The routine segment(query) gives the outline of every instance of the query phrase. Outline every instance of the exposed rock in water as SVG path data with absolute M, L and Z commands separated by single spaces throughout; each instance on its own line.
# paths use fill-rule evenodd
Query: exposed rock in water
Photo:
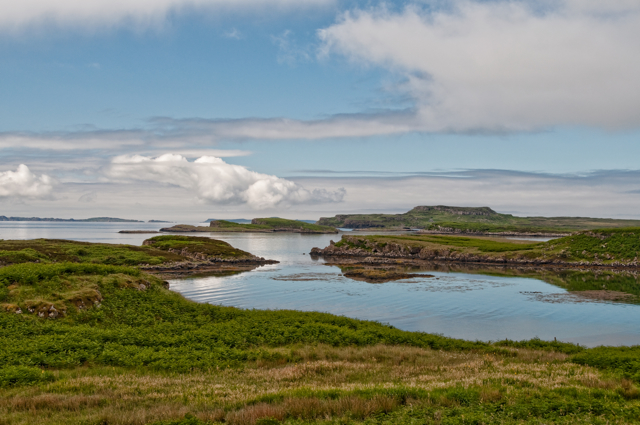
M 390 269 L 357 268 L 345 271 L 343 275 L 354 280 L 364 281 L 371 283 L 381 283 L 403 279 L 418 278 L 430 278 L 434 277 L 433 275 L 408 273 L 401 271 Z

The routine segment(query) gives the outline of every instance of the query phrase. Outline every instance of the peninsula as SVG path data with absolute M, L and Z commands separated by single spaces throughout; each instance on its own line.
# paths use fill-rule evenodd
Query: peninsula
M 73 268 L 76 264 L 132 267 L 161 277 L 179 277 L 219 271 L 228 272 L 236 272 L 250 270 L 262 265 L 278 263 L 277 261 L 265 259 L 236 248 L 223 241 L 202 237 L 174 235 L 162 235 L 145 240 L 142 246 L 83 242 L 66 240 L 43 239 L 27 240 L 0 240 L 0 267 L 29 263 L 38 265 L 31 271 L 36 271 L 40 265 L 65 264 Z
M 310 234 L 329 234 L 338 233 L 338 230 L 334 227 L 308 223 L 302 221 L 277 218 L 257 218 L 252 220 L 250 224 L 245 224 L 222 220 L 211 221 L 209 226 L 194 226 L 181 224 L 166 228 L 161 228 L 160 232 L 175 232 L 179 233 L 200 232 L 212 233 L 227 232 L 250 232 L 261 233 L 284 232 Z
M 316 223 L 321 225 L 360 230 L 374 230 L 385 231 L 414 229 L 432 233 L 452 233 L 498 235 L 520 235 L 543 236 L 547 235 L 562 236 L 576 231 L 603 228 L 640 227 L 640 220 L 628 220 L 576 217 L 518 217 L 508 214 L 501 214 L 488 207 L 423 206 L 418 206 L 403 214 L 365 214 L 337 215 L 331 218 L 322 218 Z
M 640 228 L 623 228 L 619 229 L 603 229 L 577 232 L 569 236 L 544 242 L 537 242 L 490 237 L 432 235 L 424 234 L 390 235 L 344 235 L 338 243 L 332 243 L 324 249 L 313 248 L 310 254 L 328 257 L 366 258 L 367 262 L 386 262 L 397 263 L 406 260 L 421 260 L 472 263 L 527 265 L 558 266 L 566 267 L 637 268 L 640 249 Z

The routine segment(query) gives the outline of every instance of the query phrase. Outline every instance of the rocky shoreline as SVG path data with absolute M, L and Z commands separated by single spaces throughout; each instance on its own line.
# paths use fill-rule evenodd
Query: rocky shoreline
M 250 260 L 236 261 L 223 260 L 219 262 L 213 261 L 199 261 L 201 262 L 191 261 L 181 262 L 150 266 L 140 266 L 139 269 L 146 272 L 164 279 L 171 279 L 191 277 L 198 275 L 219 274 L 231 274 L 253 270 L 259 267 L 270 264 L 276 264 L 280 262 L 273 260 L 268 260 L 254 261 Z
M 279 261 L 267 259 L 253 255 L 242 258 L 217 257 L 198 252 L 191 252 L 187 247 L 181 250 L 170 248 L 166 251 L 188 258 L 188 261 L 170 263 L 166 263 L 158 265 L 145 265 L 138 267 L 143 271 L 166 278 L 188 277 L 192 275 L 221 272 L 223 273 L 248 271 L 264 265 L 274 264 L 278 264 Z M 154 246 L 154 240 L 145 240 L 142 245 Z
M 429 261 L 502 265 L 509 265 L 516 266 L 521 265 L 547 267 L 577 268 L 581 269 L 590 268 L 627 269 L 638 268 L 639 264 L 637 260 L 625 262 L 617 261 L 607 263 L 599 261 L 565 261 L 555 258 L 551 259 L 541 258 L 528 258 L 523 256 L 489 255 L 466 253 L 456 251 L 444 246 L 437 249 L 428 247 L 422 248 L 394 243 L 387 243 L 384 248 L 360 238 L 347 236 L 342 240 L 353 241 L 362 246 L 350 246 L 346 244 L 338 247 L 333 240 L 326 248 L 313 247 L 309 255 L 335 259 L 353 259 L 363 263 L 374 264 L 400 264 L 409 261 Z

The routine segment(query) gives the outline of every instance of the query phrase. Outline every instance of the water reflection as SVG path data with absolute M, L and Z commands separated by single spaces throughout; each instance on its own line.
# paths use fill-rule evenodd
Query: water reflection
M 553 302 L 579 302 L 598 301 L 609 302 L 640 303 L 640 280 L 637 269 L 616 270 L 602 269 L 587 270 L 581 269 L 568 269 L 530 266 L 502 266 L 478 264 L 427 261 L 412 261 L 410 265 L 402 264 L 391 265 L 363 263 L 347 259 L 326 262 L 326 265 L 339 267 L 345 277 L 374 283 L 378 283 L 423 276 L 432 276 L 420 274 L 431 272 L 458 273 L 505 277 L 513 277 L 538 279 L 568 291 L 550 296 L 534 291 L 526 291 L 522 293 L 534 296 L 538 301 Z
M 347 278 L 339 267 L 326 265 L 323 259 L 314 259 L 307 255 L 313 247 L 326 247 L 331 239 L 339 239 L 339 235 L 263 234 L 199 234 L 223 240 L 261 257 L 278 260 L 279 264 L 263 266 L 251 271 L 229 276 L 213 276 L 170 281 L 172 289 L 195 301 L 245 308 L 321 311 L 352 317 L 389 323 L 401 329 L 437 333 L 470 340 L 529 339 L 537 336 L 547 340 L 557 339 L 591 346 L 604 344 L 617 345 L 640 345 L 640 305 L 602 300 L 583 302 L 569 299 L 574 289 L 613 290 L 633 294 L 638 285 L 633 273 L 611 275 L 607 272 L 599 272 L 592 277 L 583 275 L 583 271 L 568 271 L 564 275 L 543 270 L 445 264 L 436 264 L 429 270 L 406 270 L 407 274 L 429 274 L 434 277 L 418 276 L 376 285 Z M 0 239 L 28 239 L 45 237 L 99 242 L 140 244 L 151 235 L 117 234 L 122 229 L 158 229 L 163 224 L 143 223 L 0 223 Z

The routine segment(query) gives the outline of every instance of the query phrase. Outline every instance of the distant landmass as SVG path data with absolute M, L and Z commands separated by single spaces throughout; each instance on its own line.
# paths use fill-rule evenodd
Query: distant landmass
M 340 215 L 330 218 L 321 218 L 316 224 L 341 228 L 387 230 L 403 230 L 416 229 L 428 232 L 442 233 L 511 234 L 565 234 L 582 230 L 629 227 L 640 227 L 640 220 L 633 220 L 578 217 L 518 217 L 508 214 L 501 214 L 488 207 L 423 206 L 418 206 L 404 214 L 358 214 Z
M 241 219 L 226 219 L 222 220 L 224 221 L 241 224 L 250 224 L 252 220 L 248 219 L 244 219 L 240 218 Z M 219 221 L 222 219 L 208 219 L 203 222 L 205 223 L 209 223 L 215 221 Z
M 34 222 L 121 222 L 142 222 L 144 221 L 117 218 L 107 217 L 97 217 L 85 219 L 69 219 L 51 218 L 29 217 L 14 217 L 0 216 L 0 221 L 11 221 Z
M 149 220 L 148 223 L 171 223 L 170 221 L 156 220 Z
M 332 227 L 318 225 L 304 221 L 291 220 L 279 218 L 256 218 L 247 223 L 239 223 L 228 220 L 215 220 L 211 221 L 209 226 L 196 226 L 180 224 L 167 228 L 161 228 L 160 232 L 170 232 L 187 233 L 194 232 L 217 233 L 235 232 L 252 233 L 260 233 L 283 232 L 313 234 L 338 233 L 338 230 Z
M 224 221 L 241 224 L 251 224 L 252 220 L 246 219 L 208 219 L 203 222 L 204 223 L 209 223 L 215 221 Z M 293 220 L 295 221 L 299 221 L 311 224 L 315 224 L 317 220 Z M 276 219 L 280 217 L 270 217 Z

